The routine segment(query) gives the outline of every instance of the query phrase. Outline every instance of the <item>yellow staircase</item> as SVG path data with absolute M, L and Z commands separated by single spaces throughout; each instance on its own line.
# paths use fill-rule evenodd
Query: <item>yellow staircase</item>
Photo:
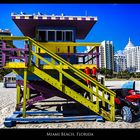
M 28 64 L 26 65 L 22 62 L 17 65 L 16 66 L 17 62 L 10 62 L 5 64 L 4 68 L 7 68 L 18 69 L 18 67 L 24 69 L 24 82 L 23 109 L 26 113 L 26 105 L 27 79 L 28 71 L 29 71 L 36 75 L 62 92 L 62 94 L 66 94 L 67 95 L 73 99 L 91 110 L 101 116 L 107 120 L 111 121 L 115 121 L 115 106 L 114 99 L 116 94 L 114 92 L 98 82 L 91 77 L 87 75 L 82 71 L 65 60 L 56 54 L 52 52 L 39 43 L 35 41 L 29 37 L 2 37 L 1 35 L 0 40 L 8 41 L 15 40 L 24 40 L 29 43 L 28 44 L 29 48 L 28 59 Z M 85 98 L 84 94 L 78 92 L 73 89 L 72 89 L 65 84 L 63 80 L 65 78 L 74 83 L 82 90 L 90 95 L 90 98 Z M 59 76 L 56 78 L 40 67 L 42 66 L 39 65 L 39 61 L 43 61 L 44 62 L 46 67 L 48 66 L 50 67 L 57 72 Z M 86 45 L 95 46 L 95 47 L 99 45 L 98 43 L 68 43 L 69 46 L 70 45 L 75 46 Z M 46 53 L 53 61 L 49 61 L 40 55 L 39 51 L 42 51 Z M 48 43 L 48 45 L 65 45 L 63 46 L 68 45 L 65 43 L 54 43 L 50 42 L 52 43 Z M 85 80 L 89 80 L 91 84 L 90 83 L 90 87 L 86 85 Z M 35 60 L 35 61 L 34 65 L 32 62 L 32 56 L 34 56 Z M 66 67 L 66 71 L 64 67 Z

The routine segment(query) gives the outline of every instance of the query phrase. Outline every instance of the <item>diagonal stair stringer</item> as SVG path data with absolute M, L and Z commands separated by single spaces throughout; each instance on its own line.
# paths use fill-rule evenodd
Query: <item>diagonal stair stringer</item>
M 57 80 L 46 73 L 35 66 L 31 66 L 33 67 L 29 68 L 29 72 L 30 71 L 34 74 L 38 76 L 43 80 L 47 82 L 59 90 L 62 91 L 62 92 L 70 97 L 80 103 L 88 108 L 99 115 L 108 120 L 110 120 L 110 118 L 109 113 L 103 110 L 104 109 L 97 110 L 96 106 L 97 105 L 92 102 L 88 100 L 78 93 L 70 88 L 64 84 L 60 85 L 62 84 Z

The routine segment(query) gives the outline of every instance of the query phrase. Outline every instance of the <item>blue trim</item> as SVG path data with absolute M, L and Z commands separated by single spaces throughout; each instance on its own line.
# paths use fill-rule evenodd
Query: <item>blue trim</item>
M 101 117 L 102 116 L 93 115 L 91 116 L 78 116 L 68 117 L 54 118 L 13 118 L 9 117 L 11 118 L 6 118 L 5 121 L 13 121 L 28 122 L 53 122 L 68 121 L 72 121 L 87 120 L 93 120 L 98 118 L 99 120 Z
M 122 86 L 122 88 L 129 89 L 131 89 L 135 90 L 135 81 L 131 81 L 124 83 Z
M 28 75 L 27 80 L 41 80 L 38 76 L 34 75 Z M 21 74 L 17 76 L 16 79 L 17 80 L 23 80 L 24 79 L 23 76 L 24 78 L 23 74 Z
M 94 120 L 102 122 L 104 121 L 102 117 L 97 115 L 93 115 L 81 116 L 63 117 L 55 118 L 57 117 L 51 118 L 24 118 L 20 117 L 22 118 L 18 117 L 22 115 L 22 112 L 18 111 L 15 112 L 14 112 L 12 116 L 7 118 L 5 118 L 4 125 L 8 127 L 11 127 L 16 125 L 16 122 L 21 122 L 26 123 L 35 122 L 39 123 L 44 122 L 58 122 L 73 121 L 81 121 L 79 120 L 85 121 L 90 120 Z M 35 115 L 36 114 L 44 114 L 44 116 L 47 112 L 47 114 L 52 113 L 60 113 L 56 111 L 34 111 L 32 112 L 27 112 L 25 113 L 30 115 L 33 114 Z

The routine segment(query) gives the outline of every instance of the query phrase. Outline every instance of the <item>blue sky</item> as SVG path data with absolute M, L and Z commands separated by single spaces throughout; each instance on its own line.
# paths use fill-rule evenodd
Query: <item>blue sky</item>
M 111 3 L 113 4 L 0 4 L 0 29 L 3 29 L 8 28 L 14 36 L 23 36 L 23 35 L 15 24 L 12 20 L 11 17 L 11 13 L 13 12 L 17 13 L 24 12 L 28 14 L 31 14 L 40 12 L 46 14 L 52 14 L 61 15 L 59 14 L 63 13 L 66 15 L 81 16 L 85 16 L 86 10 L 88 16 L 97 16 L 98 20 L 97 22 L 92 29 L 85 39 L 84 42 L 101 42 L 104 40 L 108 40 L 113 41 L 115 50 L 115 52 L 119 50 L 123 50 L 128 41 L 129 36 L 130 37 L 133 44 L 137 46 L 140 46 L 140 4 L 115 4 Z

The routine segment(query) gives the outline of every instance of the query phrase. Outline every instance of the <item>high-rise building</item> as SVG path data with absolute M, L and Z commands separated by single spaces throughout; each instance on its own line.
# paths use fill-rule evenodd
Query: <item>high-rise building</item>
M 101 68 L 105 68 L 110 70 L 114 70 L 114 46 L 112 41 L 104 41 L 100 44 L 102 45 L 99 47 L 99 54 L 100 52 L 99 61 L 99 67 Z
M 140 70 L 140 55 L 139 57 L 140 51 L 140 46 L 134 46 L 134 45 L 131 41 L 129 37 L 129 40 L 124 50 L 124 54 L 126 58 L 126 66 L 128 71 L 133 72 L 139 72 Z
M 114 56 L 114 71 L 116 72 L 125 71 L 127 67 L 126 66 L 126 58 L 123 52 L 124 51 L 118 51 Z
M 140 72 L 140 46 L 136 46 L 136 72 Z
M 4 31 L 0 29 L 0 36 L 11 36 L 11 34 L 9 30 L 7 29 L 4 30 Z M 0 40 L 0 69 L 2 66 L 2 49 L 1 51 L 2 46 L 2 42 Z

